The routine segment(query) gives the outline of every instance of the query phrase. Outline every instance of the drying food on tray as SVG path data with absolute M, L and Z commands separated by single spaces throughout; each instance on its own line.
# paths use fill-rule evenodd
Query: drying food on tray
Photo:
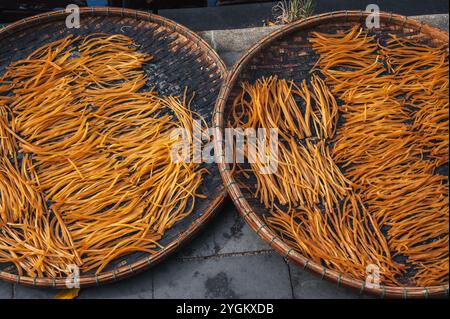
M 207 170 L 193 161 L 175 162 L 171 159 L 172 147 L 180 140 L 171 133 L 178 128 L 192 132 L 195 123 L 186 91 L 182 97 L 163 96 L 145 87 L 147 79 L 142 66 L 153 58 L 139 51 L 132 39 L 123 35 L 92 34 L 84 37 L 67 37 L 40 47 L 25 59 L 11 63 L 0 79 L 0 263 L 13 263 L 18 274 L 33 277 L 60 277 L 70 273 L 69 265 L 78 265 L 82 272 L 94 271 L 98 274 L 114 259 L 132 252 L 140 251 L 152 254 L 160 248 L 159 241 L 168 229 L 192 212 L 197 198 L 204 197 L 197 191 Z
M 299 83 L 275 77 L 261 78 L 254 83 L 242 82 L 240 93 L 233 101 L 227 126 L 247 128 L 279 128 L 277 172 L 273 174 L 260 174 L 260 162 L 235 166 L 234 173 L 241 186 L 247 189 L 269 212 L 265 217 L 268 225 L 296 250 L 315 263 L 362 280 L 366 279 L 368 265 L 376 265 L 380 270 L 380 277 L 382 285 L 399 286 L 429 286 L 447 284 L 449 272 L 449 203 L 447 165 L 449 140 L 448 51 L 446 47 L 433 48 L 418 42 L 412 37 L 387 36 L 382 39 L 376 34 L 370 34 L 358 25 L 339 35 L 311 32 L 309 40 L 318 57 L 310 78 Z

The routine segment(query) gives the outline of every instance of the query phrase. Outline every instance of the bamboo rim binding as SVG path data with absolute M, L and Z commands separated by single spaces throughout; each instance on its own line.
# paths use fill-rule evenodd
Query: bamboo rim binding
M 252 214 L 248 204 L 236 184 L 233 184 L 234 179 L 231 175 L 231 171 L 219 168 L 226 183 L 231 185 L 230 190 L 233 198 L 244 216 L 252 228 L 260 230 L 258 234 L 266 240 L 279 251 L 294 261 L 305 265 L 308 269 L 312 269 L 316 272 L 323 273 L 321 265 L 319 265 L 313 260 L 305 258 L 291 249 L 292 245 L 285 245 L 282 241 L 274 240 L 277 236 L 266 227 L 262 228 L 261 220 L 256 213 Z M 216 106 L 216 109 L 224 114 L 226 104 L 232 101 L 227 101 L 227 97 L 234 85 L 238 85 L 238 76 L 245 66 L 245 65 L 253 56 L 255 51 L 261 50 L 274 39 L 300 28 L 308 28 L 319 24 L 328 20 L 339 23 L 339 19 L 347 15 L 349 21 L 353 21 L 354 12 L 349 12 L 345 15 L 342 13 L 335 13 L 331 15 L 324 14 L 295 25 L 286 26 L 281 30 L 276 31 L 251 49 L 250 53 L 245 56 L 236 66 L 227 82 L 223 87 L 222 91 Z M 419 287 L 401 287 L 397 288 L 392 285 L 385 286 L 379 289 L 364 288 L 361 281 L 356 280 L 346 277 L 346 272 L 336 272 L 328 269 L 325 273 L 327 278 L 337 280 L 345 285 L 359 288 L 371 291 L 380 295 L 395 296 L 401 297 L 405 296 L 404 291 L 408 297 L 423 297 L 437 293 L 444 293 L 448 284 L 444 281 L 443 285 L 430 282 L 424 284 L 427 288 Z M 225 116 L 216 116 L 215 123 L 220 126 L 224 125 Z M 438 158 L 438 155 L 433 155 L 433 152 L 428 152 L 431 156 L 435 156 L 435 160 L 432 165 L 436 165 L 439 161 L 443 161 L 442 157 Z M 398 113 L 398 112 L 388 116 L 395 116 L 399 119 L 407 115 Z M 415 139 L 411 136 L 404 141 L 406 146 Z M 409 19 L 406 27 L 410 28 L 415 22 Z M 419 163 L 425 170 L 430 167 L 430 164 Z M 438 187 L 433 192 L 442 193 L 443 189 Z M 421 30 L 425 30 L 429 32 L 430 28 L 422 25 Z M 359 92 L 355 90 L 350 97 L 365 92 Z M 376 71 L 376 66 L 372 62 L 368 64 Z M 443 183 L 438 178 L 434 183 Z M 386 19 L 387 14 L 382 14 L 382 18 Z M 418 168 L 413 170 L 413 173 L 418 172 Z M 402 106 L 396 106 L 396 111 Z M 396 15 L 392 21 L 396 22 Z M 216 144 L 216 149 L 221 145 Z M 300 82 L 295 84 L 300 86 Z M 339 112 L 344 111 L 340 108 Z M 382 104 L 377 107 L 381 108 Z M 334 86 L 330 87 L 334 90 Z M 333 90 L 333 95 L 336 94 Z
M 154 91 L 143 91 L 146 80 L 142 65 L 152 59 L 150 55 L 139 52 L 131 39 L 122 35 L 93 34 L 83 38 L 69 36 L 41 47 L 27 58 L 11 64 L 1 79 L 0 92 L 13 92 L 13 95 L 2 94 L 0 101 L 1 160 L 0 205 L 0 262 L 13 262 L 20 276 L 58 278 L 68 274 L 68 265 L 78 265 L 84 273 L 94 269 L 98 275 L 113 259 L 137 251 L 155 254 L 161 246 L 158 242 L 167 230 L 193 211 L 196 199 L 205 197 L 197 191 L 207 171 L 197 163 L 174 163 L 170 157 L 172 146 L 179 141 L 171 135 L 174 128 L 184 128 L 192 132 L 194 122 L 186 91 L 183 97 L 160 96 Z

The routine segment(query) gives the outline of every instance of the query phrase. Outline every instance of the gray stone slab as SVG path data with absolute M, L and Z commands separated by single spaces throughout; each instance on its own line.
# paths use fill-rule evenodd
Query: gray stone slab
M 212 224 L 223 219 L 222 215 L 223 211 L 217 212 L 217 214 L 209 224 L 199 231 L 199 233 L 189 242 L 180 247 L 178 254 L 179 257 L 197 257 L 208 256 L 213 255 L 215 251 L 214 248 L 214 231 L 212 228 Z
M 153 285 L 152 270 L 150 269 L 134 276 L 117 282 L 96 287 L 85 288 L 81 290 L 78 299 L 141 299 L 149 299 L 153 298 Z M 59 290 L 34 288 L 18 285 L 14 285 L 14 298 L 21 299 L 53 299 L 58 294 Z
M 155 269 L 154 280 L 154 298 L 178 298 L 182 299 L 199 298 L 213 298 L 217 299 L 232 298 L 292 298 L 292 293 L 287 266 L 281 257 L 275 254 L 247 255 L 179 261 L 174 259 L 168 260 L 163 267 Z
M 96 287 L 83 288 L 80 292 L 78 299 L 137 299 L 151 299 L 153 296 L 152 270 L 150 269 L 134 276 L 117 282 Z M 58 294 L 59 290 L 34 288 L 18 285 L 14 285 L 14 298 L 19 299 L 53 299 Z M 1 284 L 0 286 L 0 291 L 2 291 Z
M 262 240 L 246 223 L 236 210 L 232 203 L 228 203 L 225 208 L 220 219 L 212 226 L 214 226 L 213 230 L 215 235 L 215 254 L 222 254 L 239 253 L 271 250 L 271 247 Z
M 258 41 L 262 38 L 280 27 L 281 26 L 272 26 L 270 27 L 260 27 L 240 29 L 218 30 L 203 31 L 198 33 L 220 54 L 221 52 L 240 51 L 244 51 L 248 49 Z
M 290 264 L 289 269 L 292 283 L 294 298 L 299 299 L 344 299 L 367 298 L 371 298 L 366 295 L 360 295 L 358 291 L 343 287 L 339 287 L 334 283 L 321 279 L 320 277 L 309 272 L 296 265 Z
M 104 285 L 97 287 L 92 287 L 80 290 L 79 299 L 153 299 L 153 269 L 148 269 L 132 277 L 121 280 L 117 282 Z
M 220 55 L 226 66 L 226 67 L 230 69 L 241 57 L 244 53 L 243 51 L 238 52 L 234 51 L 230 51 L 232 52 L 222 52 Z
M 8 282 L 0 281 L 0 299 L 8 299 L 12 298 L 12 284 L 6 283 Z
M 420 21 L 422 21 L 436 27 L 440 28 L 444 30 L 449 31 L 449 15 L 447 14 L 435 14 L 433 15 L 427 15 L 413 16 L 410 18 L 416 19 Z
M 15 283 L 14 288 L 14 298 L 17 299 L 53 299 L 57 293 L 59 291 L 52 289 L 34 288 L 21 285 L 16 285 Z

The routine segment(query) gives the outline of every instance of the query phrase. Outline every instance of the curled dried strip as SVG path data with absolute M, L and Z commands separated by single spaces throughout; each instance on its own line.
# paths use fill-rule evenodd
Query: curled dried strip
M 12 116 L 11 112 L 7 106 L 0 104 L 0 158 L 4 158 L 10 156 L 14 156 L 16 153 L 18 144 L 14 134 L 10 133 L 15 130 L 9 126 L 10 118 Z

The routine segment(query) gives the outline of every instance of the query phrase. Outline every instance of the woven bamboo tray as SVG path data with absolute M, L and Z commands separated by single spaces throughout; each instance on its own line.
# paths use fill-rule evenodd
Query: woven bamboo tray
M 261 238 L 267 242 L 288 261 L 293 263 L 341 286 L 352 287 L 361 293 L 366 292 L 382 297 L 405 298 L 426 298 L 430 296 L 437 296 L 448 295 L 449 285 L 426 287 L 397 287 L 383 286 L 376 288 L 368 287 L 364 281 L 356 280 L 345 274 L 328 269 L 319 264 L 309 260 L 284 242 L 281 237 L 266 226 L 263 216 L 269 213 L 251 195 L 248 191 L 241 189 L 230 171 L 231 167 L 225 163 L 224 155 L 224 129 L 232 102 L 240 91 L 240 82 L 245 81 L 252 83 L 257 79 L 263 76 L 276 75 L 280 78 L 291 79 L 298 83 L 302 80 L 309 77 L 309 72 L 318 58 L 308 42 L 308 36 L 310 32 L 315 31 L 330 33 L 346 30 L 357 24 L 363 24 L 368 14 L 361 11 L 340 11 L 315 16 L 299 22 L 284 26 L 266 37 L 253 46 L 240 60 L 229 73 L 223 85 L 217 101 L 214 116 L 214 122 L 216 133 L 215 151 L 220 172 L 226 188 L 240 213 L 247 223 Z M 435 46 L 448 44 L 448 33 L 400 15 L 388 13 L 380 13 L 380 29 L 375 31 L 381 38 L 388 33 L 404 35 L 417 34 L 429 45 Z
M 224 63 L 210 46 L 198 36 L 183 26 L 162 17 L 139 11 L 115 8 L 96 8 L 80 8 L 80 29 L 69 29 L 65 27 L 66 12 L 60 11 L 42 14 L 18 21 L 0 30 L 0 74 L 13 61 L 24 58 L 40 46 L 64 37 L 71 33 L 75 35 L 87 35 L 93 33 L 124 34 L 131 37 L 141 46 L 139 50 L 149 53 L 154 57 L 144 68 L 149 79 L 148 87 L 154 86 L 160 94 L 182 95 L 186 85 L 190 93 L 195 92 L 195 97 L 191 105 L 192 109 L 202 115 L 209 124 L 212 120 L 212 113 L 215 101 L 226 72 Z M 79 281 L 81 287 L 97 285 L 118 280 L 134 274 L 158 263 L 171 254 L 180 246 L 186 242 L 209 221 L 219 209 L 226 198 L 226 194 L 217 167 L 211 163 L 206 165 L 211 174 L 206 176 L 198 191 L 209 196 L 204 200 L 197 200 L 194 212 L 178 223 L 166 233 L 160 243 L 165 247 L 153 255 L 137 252 L 115 260 L 100 274 L 89 273 L 81 274 Z M 65 278 L 33 278 L 17 275 L 12 265 L 0 264 L 0 279 L 10 282 L 39 287 L 66 288 Z

